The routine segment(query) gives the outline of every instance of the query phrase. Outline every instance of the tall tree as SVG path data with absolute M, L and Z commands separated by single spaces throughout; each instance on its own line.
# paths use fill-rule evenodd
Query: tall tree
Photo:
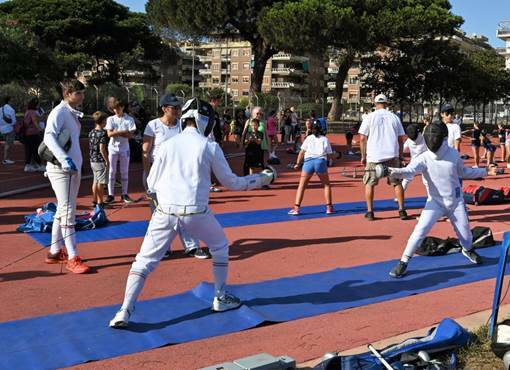
M 210 38 L 216 35 L 220 37 L 229 36 L 234 36 L 250 42 L 254 59 L 253 69 L 250 89 L 252 93 L 261 93 L 263 78 L 267 60 L 278 51 L 259 33 L 259 25 L 265 12 L 273 6 L 278 1 L 264 0 L 217 0 L 204 2 L 200 0 L 149 0 L 146 6 L 147 13 L 155 26 L 162 31 L 188 39 Z
M 119 77 L 117 72 L 126 66 L 118 63 L 141 60 L 140 53 L 145 58 L 151 60 L 157 58 L 160 47 L 158 38 L 152 33 L 145 14 L 130 12 L 127 7 L 121 5 L 112 0 L 11 0 L 0 4 L 0 16 L 15 20 L 23 27 L 36 34 L 43 44 L 54 49 L 58 59 L 58 63 L 68 75 L 72 76 L 77 70 L 90 69 L 93 65 L 98 66 L 101 60 L 106 60 L 110 79 L 115 80 Z
M 342 112 L 341 96 L 347 72 L 355 59 L 364 54 L 373 52 L 382 46 L 390 46 L 399 39 L 408 38 L 434 37 L 451 34 L 462 22 L 462 18 L 454 15 L 450 11 L 451 5 L 445 0 L 321 0 L 302 0 L 289 3 L 280 3 L 267 11 L 260 26 L 261 34 L 277 48 L 292 51 L 324 52 L 329 47 L 336 49 L 338 54 L 336 60 L 339 70 L 336 76 L 336 86 L 333 102 L 329 116 L 334 119 L 339 119 Z

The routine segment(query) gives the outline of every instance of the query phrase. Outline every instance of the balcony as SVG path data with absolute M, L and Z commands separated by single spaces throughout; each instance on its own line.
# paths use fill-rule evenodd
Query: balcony
M 294 83 L 292 82 L 272 82 L 271 84 L 271 88 L 276 89 L 289 89 L 302 90 L 306 89 L 306 85 Z
M 299 56 L 288 53 L 278 53 L 272 56 L 273 61 L 274 60 L 291 61 L 301 62 L 305 62 L 309 60 L 308 59 L 307 57 Z
M 327 85 L 328 89 L 333 90 L 336 88 L 336 82 L 328 82 Z M 344 83 L 343 88 L 346 89 L 348 88 L 348 84 Z
M 339 69 L 336 67 L 328 67 L 327 72 L 328 70 L 328 74 L 337 74 Z
M 212 88 L 212 83 L 210 82 L 199 82 L 199 87 L 202 88 Z
M 204 74 L 211 74 L 211 69 L 207 68 L 203 69 L 199 69 L 198 73 L 199 71 L 199 74 L 203 75 L 202 74 L 206 75 Z
M 306 74 L 301 70 L 297 70 L 294 68 L 282 67 L 284 68 L 272 68 L 271 70 L 272 74 L 285 75 L 302 75 Z
M 510 40 L 510 21 L 503 21 L 499 23 L 498 26 L 496 34 L 498 38 L 500 38 L 504 40 Z
M 199 61 L 203 63 L 210 62 L 212 61 L 212 54 L 210 55 L 198 55 L 198 57 Z

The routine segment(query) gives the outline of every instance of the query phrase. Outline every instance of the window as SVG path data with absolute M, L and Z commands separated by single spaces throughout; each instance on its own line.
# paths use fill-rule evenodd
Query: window
M 231 66 L 232 71 L 237 71 L 238 69 L 238 63 L 232 63 Z
M 250 77 L 248 76 L 243 76 L 242 80 L 244 84 L 245 83 L 249 83 L 250 81 Z
M 357 84 L 358 82 L 358 78 L 355 76 L 349 77 L 349 81 L 348 79 L 349 84 Z
M 220 54 L 220 50 L 213 50 L 213 56 L 218 57 Z
M 232 94 L 232 96 L 237 97 L 238 95 L 238 90 L 231 90 Z
M 238 57 L 239 55 L 239 50 L 237 49 L 233 49 L 232 52 L 232 56 L 234 57 Z
M 218 84 L 219 82 L 219 78 L 213 78 L 212 81 L 213 84 Z
M 251 50 L 249 49 L 243 49 L 243 56 L 250 56 L 251 54 Z
M 242 94 L 244 96 L 249 96 L 249 91 L 243 91 Z
M 220 63 L 213 63 L 212 67 L 213 71 L 219 71 L 220 67 Z
M 263 80 L 264 85 L 265 84 L 269 84 L 270 80 L 270 78 L 268 77 L 264 77 Z
M 248 70 L 249 68 L 249 63 L 243 63 L 243 70 Z
M 231 77 L 231 82 L 234 83 L 238 83 L 239 81 L 238 77 L 237 76 L 233 77 L 235 76 Z

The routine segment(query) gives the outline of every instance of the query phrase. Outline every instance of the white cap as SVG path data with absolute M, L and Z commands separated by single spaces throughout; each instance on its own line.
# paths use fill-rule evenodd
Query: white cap
M 374 100 L 375 103 L 387 103 L 388 101 L 387 97 L 383 94 L 380 94 L 376 96 Z

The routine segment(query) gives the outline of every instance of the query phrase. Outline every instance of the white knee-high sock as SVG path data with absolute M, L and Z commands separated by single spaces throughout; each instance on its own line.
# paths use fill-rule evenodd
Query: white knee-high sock
M 133 312 L 135 304 L 142 289 L 144 285 L 145 279 L 146 278 L 143 274 L 136 272 L 131 271 L 128 276 L 126 285 L 126 289 L 123 303 L 121 308 L 126 309 L 130 312 Z
M 221 255 L 213 255 L 212 260 L 213 258 L 213 270 L 215 290 L 215 296 L 218 297 L 222 296 L 225 292 L 226 281 L 228 273 L 228 255 L 225 256 Z
M 54 218 L 52 229 L 51 238 L 50 253 L 55 254 L 59 252 L 61 250 L 63 242 L 62 232 L 60 223 L 60 219 Z
M 67 250 L 68 254 L 68 258 L 70 259 L 74 258 L 77 254 L 76 241 L 75 226 L 73 225 L 71 226 L 61 225 L 62 234 L 64 239 L 65 246 Z

